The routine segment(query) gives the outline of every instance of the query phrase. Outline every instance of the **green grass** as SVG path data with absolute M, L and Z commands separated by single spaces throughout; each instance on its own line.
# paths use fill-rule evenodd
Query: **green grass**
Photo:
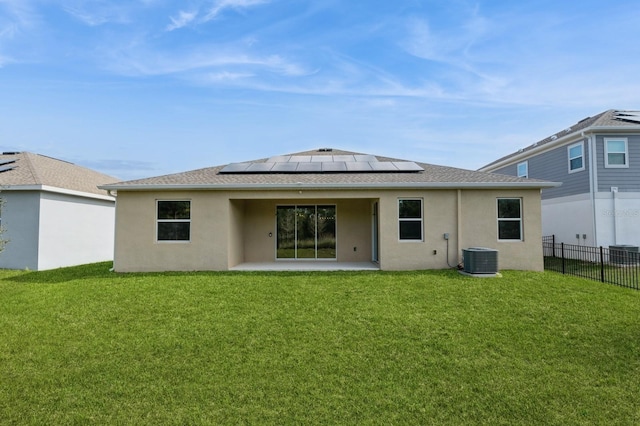
M 410 272 L 224 273 L 117 274 L 108 272 L 109 263 L 41 272 L 0 271 L 0 424 L 507 424 L 640 424 L 640 292 L 554 273 L 503 272 L 502 279 L 466 278 L 453 271 Z

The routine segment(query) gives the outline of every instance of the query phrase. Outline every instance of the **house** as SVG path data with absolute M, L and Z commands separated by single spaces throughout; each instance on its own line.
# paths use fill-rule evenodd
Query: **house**
M 500 268 L 506 269 L 543 270 L 540 218 L 540 193 L 542 188 L 554 187 L 555 183 L 400 160 L 325 148 L 316 150 L 138 180 L 102 185 L 101 188 L 117 194 L 114 269 L 119 272 L 185 270 L 225 270 L 258 268 L 285 269 L 296 267 L 345 269 L 357 265 L 385 270 L 405 270 L 455 267 L 460 260 L 461 248 L 484 247 L 498 250 Z
M 527 147 L 484 166 L 479 170 L 517 176 L 562 182 L 560 187 L 547 188 L 542 191 L 542 227 L 544 235 L 555 235 L 557 242 L 595 246 L 640 245 L 640 111 L 608 110 L 592 117 L 588 117 L 561 131 Z
M 115 214 L 115 199 L 105 191 L 98 189 L 96 185 L 114 182 L 115 178 L 60 160 L 29 152 L 6 152 L 0 155 L 0 196 L 2 200 L 1 221 L 3 232 L 0 238 L 8 241 L 0 255 L 0 268 L 43 270 L 113 259 L 113 242 Z

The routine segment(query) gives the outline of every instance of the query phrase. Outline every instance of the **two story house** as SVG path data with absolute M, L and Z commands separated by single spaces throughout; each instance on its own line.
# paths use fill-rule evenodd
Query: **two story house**
M 588 117 L 557 133 L 484 166 L 478 170 L 516 176 L 562 182 L 561 186 L 542 189 L 542 229 L 544 235 L 555 235 L 558 242 L 596 246 L 627 245 L 640 245 L 640 111 L 608 110 L 592 117 Z

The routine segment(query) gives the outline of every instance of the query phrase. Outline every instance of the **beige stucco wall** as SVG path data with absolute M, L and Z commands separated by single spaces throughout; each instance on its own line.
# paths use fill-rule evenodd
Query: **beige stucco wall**
M 460 248 L 485 247 L 499 249 L 499 269 L 542 270 L 540 207 L 540 190 L 467 190 L 443 189 L 439 190 L 328 191 L 237 191 L 133 192 L 119 191 L 117 202 L 115 266 L 116 271 L 226 270 L 242 262 L 275 262 L 275 214 L 277 205 L 312 204 L 335 204 L 337 208 L 337 258 L 338 262 L 370 261 L 372 257 L 372 203 L 379 201 L 380 234 L 379 245 L 380 268 L 387 270 L 429 269 L 447 268 L 447 243 L 442 235 L 449 232 L 449 266 L 455 266 L 460 260 Z M 156 242 L 156 199 L 167 200 L 192 200 L 191 242 Z M 524 241 L 502 242 L 497 240 L 497 197 L 522 197 L 524 213 Z M 421 198 L 424 202 L 424 241 L 400 241 L 398 237 L 398 198 Z

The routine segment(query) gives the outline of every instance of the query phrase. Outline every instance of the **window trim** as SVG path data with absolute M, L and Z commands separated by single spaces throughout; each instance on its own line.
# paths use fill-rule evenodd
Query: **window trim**
M 572 173 L 581 171 L 585 170 L 585 158 L 584 141 L 580 141 L 580 142 L 567 146 L 568 166 L 568 173 Z M 582 164 L 580 168 L 571 169 L 571 159 L 582 158 Z M 571 149 L 580 145 L 581 151 L 581 155 L 571 158 Z
M 155 242 L 163 244 L 167 243 L 170 244 L 183 244 L 191 242 L 191 207 L 192 199 L 156 199 L 155 226 Z M 189 219 L 158 219 L 159 206 L 159 202 L 189 202 Z M 189 238 L 185 240 L 160 240 L 158 234 L 158 225 L 161 223 L 189 223 Z
M 524 230 L 523 199 L 520 197 L 496 197 L 496 213 L 497 223 L 496 221 L 497 240 L 500 242 L 520 242 L 524 241 Z M 520 218 L 499 218 L 500 210 L 499 205 L 501 200 L 518 200 L 519 204 Z M 520 238 L 516 239 L 500 239 L 500 222 L 506 222 L 504 221 L 513 222 L 518 221 L 520 225 L 519 230 Z
M 517 177 L 526 178 L 528 178 L 528 160 L 525 160 L 525 161 L 518 163 L 516 167 L 516 171 Z M 520 166 L 524 166 L 524 174 L 521 174 L 520 171 Z
M 628 138 L 604 137 L 604 154 L 605 168 L 629 168 Z M 624 142 L 624 152 L 610 152 L 613 154 L 624 154 L 625 162 L 624 164 L 609 164 L 609 153 L 608 142 Z
M 407 242 L 411 243 L 420 242 L 424 242 L 424 202 L 423 198 L 417 197 L 401 197 L 397 199 L 398 237 L 398 241 L 403 243 Z M 420 201 L 420 218 L 400 218 L 400 201 Z M 401 222 L 420 222 L 420 239 L 408 238 L 401 238 Z

